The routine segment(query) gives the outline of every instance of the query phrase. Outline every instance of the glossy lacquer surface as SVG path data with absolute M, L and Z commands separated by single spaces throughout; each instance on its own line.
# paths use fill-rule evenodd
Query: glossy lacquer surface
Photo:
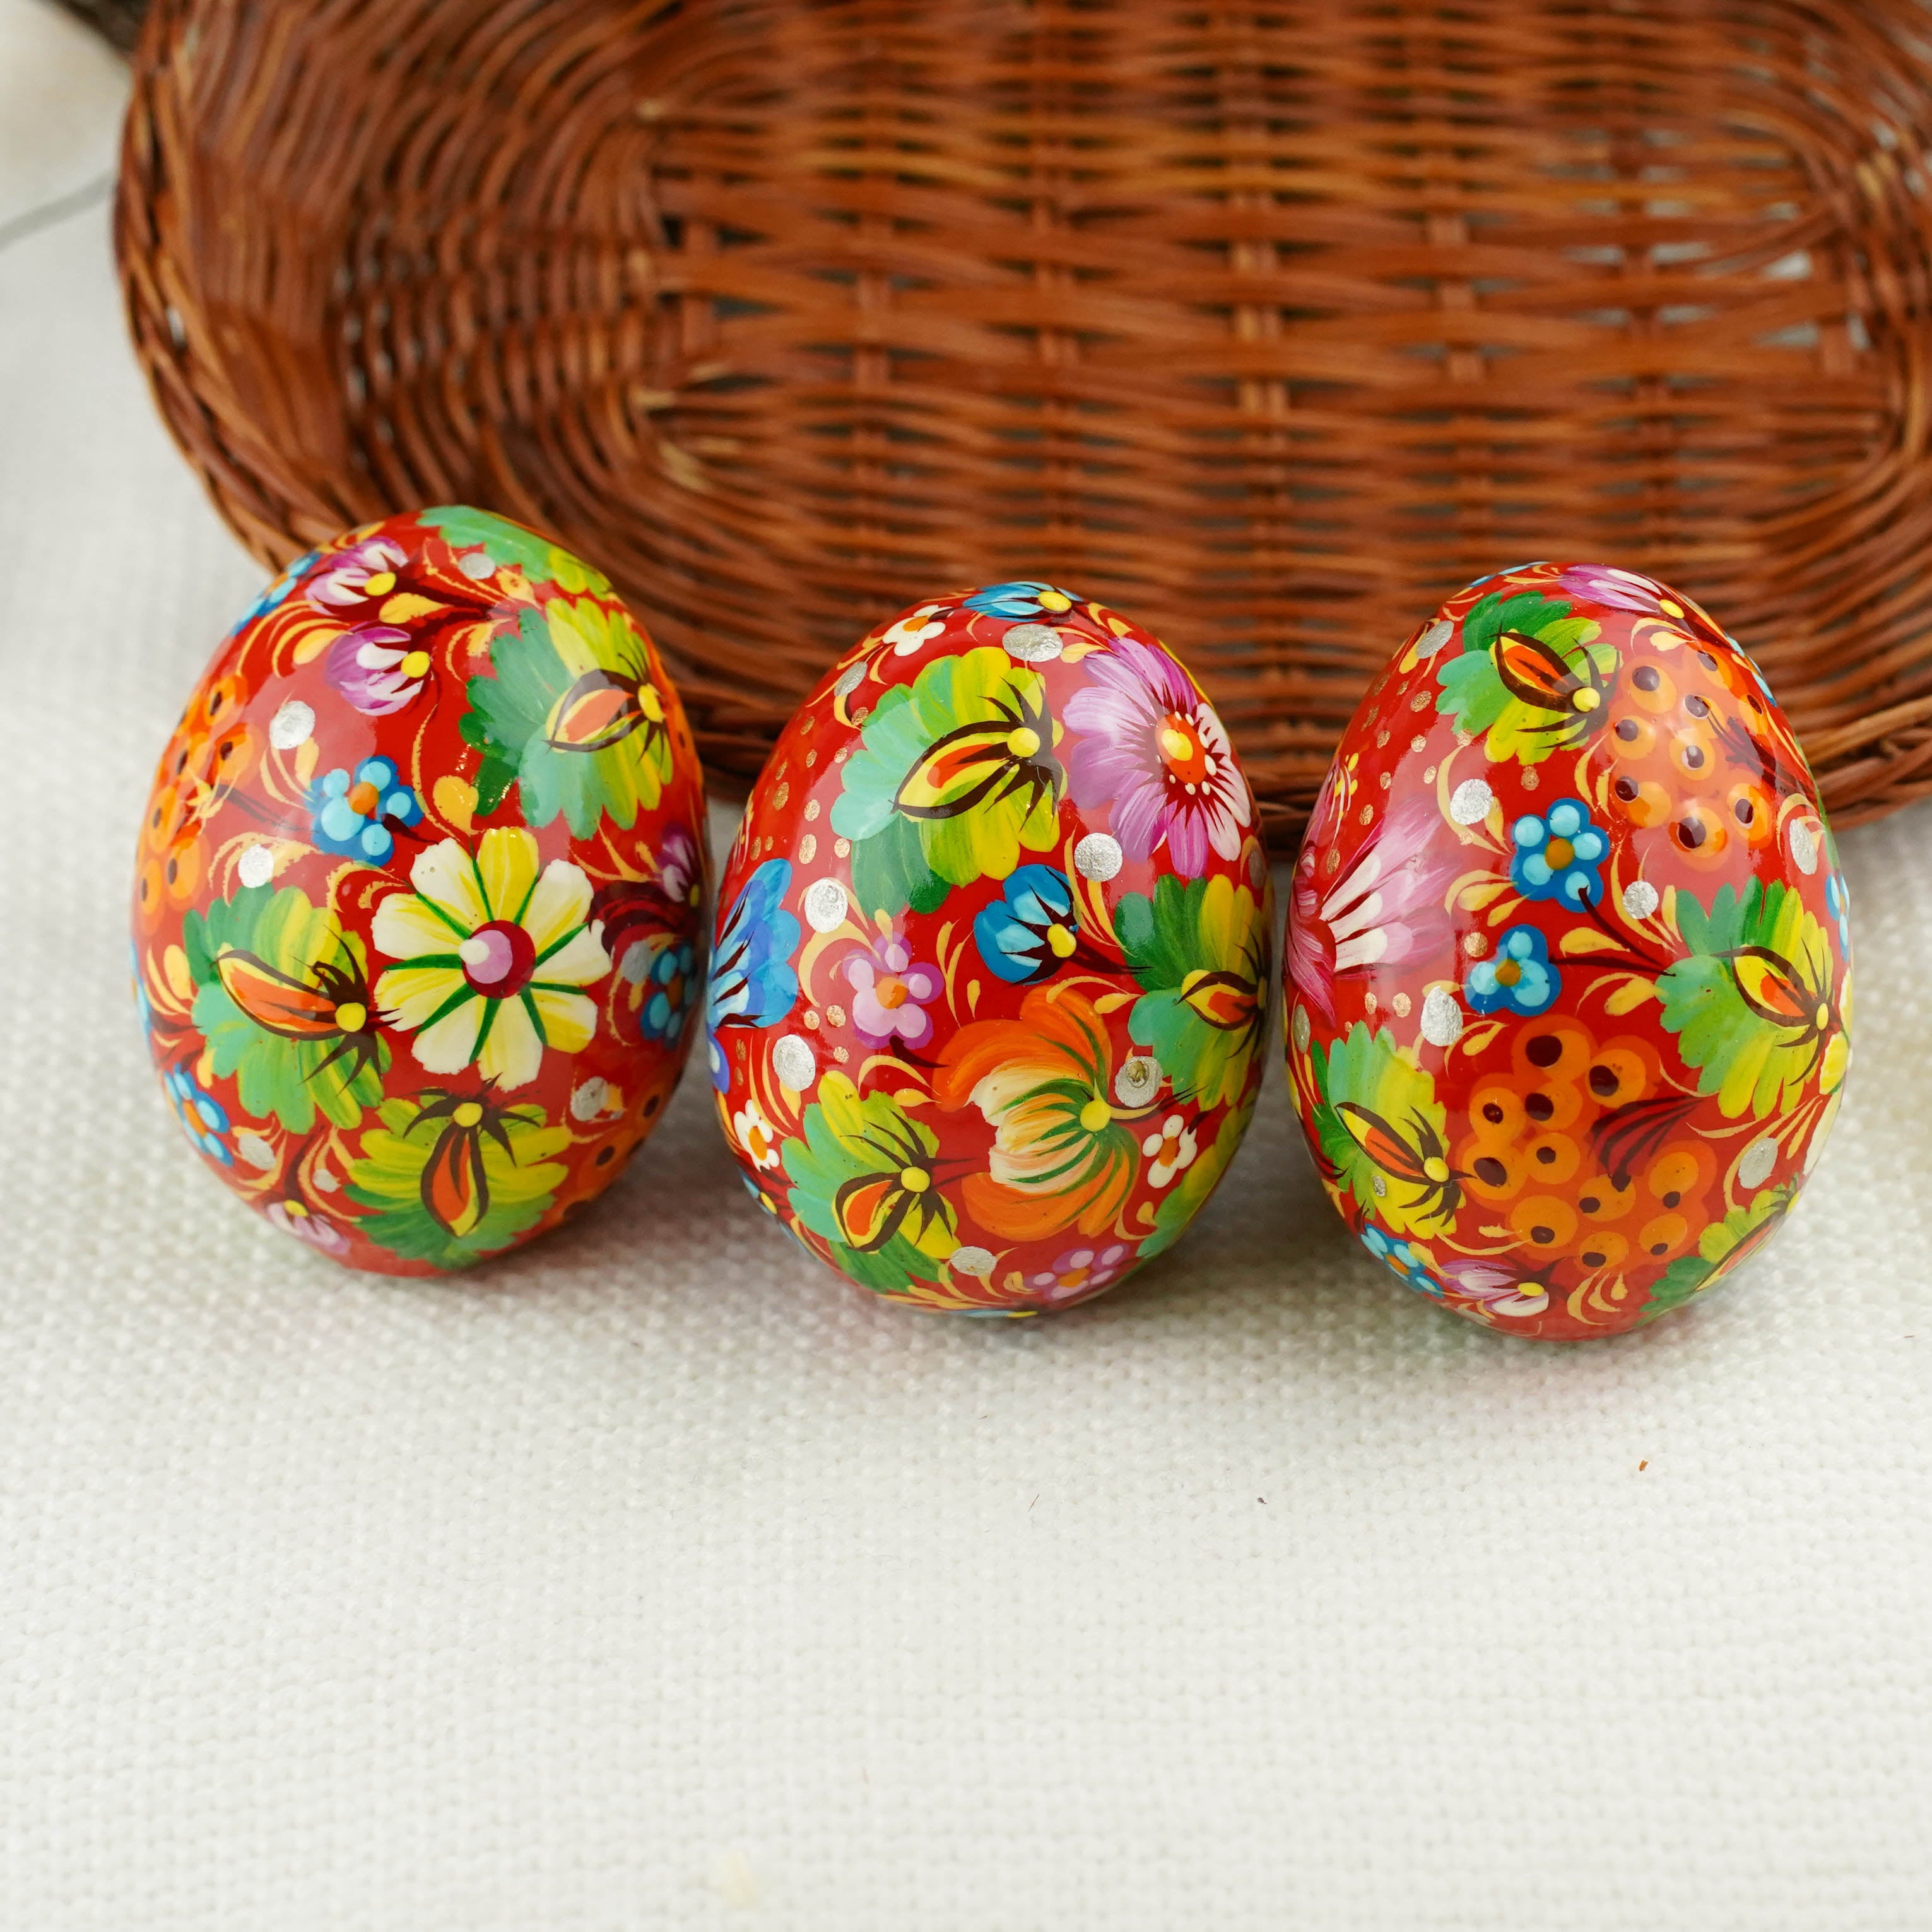
M 1051 584 L 1012 582 L 926 602 L 870 633 L 818 686 L 783 735 L 754 793 L 721 886 L 710 1002 L 710 1061 L 721 1118 L 754 1195 L 812 1252 L 880 1295 L 933 1308 L 1012 1316 L 1066 1306 L 1099 1292 L 1176 1240 L 1224 1172 L 1252 1113 L 1270 977 L 1268 876 L 1250 794 L 1218 718 L 1172 652 L 1124 617 Z
M 160 760 L 140 840 L 134 923 L 135 982 L 155 1065 L 190 1142 L 232 1190 L 284 1231 L 349 1265 L 402 1274 L 452 1269 L 538 1234 L 605 1186 L 659 1115 L 688 1052 L 704 962 L 705 868 L 702 783 L 688 728 L 650 641 L 596 571 L 542 536 L 491 515 L 452 506 L 354 530 L 290 566 L 218 650 Z
M 1294 871 L 1286 966 L 1288 1072 L 1310 1145 L 1334 1203 L 1370 1249 L 1425 1295 L 1499 1330 L 1558 1339 L 1610 1334 L 1676 1308 L 1723 1276 L 1777 1226 L 1819 1156 L 1837 1108 L 1849 1057 L 1850 946 L 1846 889 L 1806 761 L 1756 669 L 1706 612 L 1665 585 L 1606 566 L 1538 562 L 1478 581 L 1420 625 L 1372 686 L 1341 743 Z

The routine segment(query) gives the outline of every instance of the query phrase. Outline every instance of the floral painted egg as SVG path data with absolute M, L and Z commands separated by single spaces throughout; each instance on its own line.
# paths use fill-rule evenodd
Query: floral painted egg
M 598 572 L 530 530 L 472 508 L 442 507 L 353 530 L 289 566 L 216 652 L 160 764 L 141 836 L 134 920 L 135 981 L 154 1064 L 190 1141 L 232 1189 L 280 1228 L 349 1265 L 402 1275 L 452 1269 L 535 1236 L 605 1187 L 658 1116 L 681 1071 L 704 966 L 706 867 L 702 782 L 688 727 L 652 644 Z
M 1241 1140 L 1256 1095 L 1270 982 L 1270 885 L 1251 795 L 1219 719 L 1180 664 L 1154 638 L 1108 609 L 1044 584 L 1012 583 L 924 602 L 867 636 L 819 685 L 783 734 L 752 795 L 722 884 L 708 1012 L 710 1066 L 724 1126 L 754 1196 L 812 1252 L 880 1295 L 936 1309 L 1022 1316 L 1085 1300 L 1172 1244 L 1210 1193 Z
M 1460 1313 L 1511 1333 L 1562 1340 L 1616 1333 L 1678 1306 L 1727 1273 L 1777 1226 L 1821 1152 L 1846 1072 L 1851 994 L 1847 895 L 1811 776 L 1786 721 L 1748 657 L 1691 599 L 1646 578 L 1606 566 L 1542 562 L 1486 578 L 1453 598 L 1411 638 L 1372 687 L 1341 742 L 1294 872 L 1286 962 L 1289 1076 L 1310 1146 L 1330 1198 L 1370 1250 L 1416 1288 Z

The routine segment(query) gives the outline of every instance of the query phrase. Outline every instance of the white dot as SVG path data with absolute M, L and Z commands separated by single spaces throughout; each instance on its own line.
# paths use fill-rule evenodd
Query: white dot
M 1015 624 L 1006 633 L 1001 642 L 1010 656 L 1019 661 L 1036 663 L 1058 659 L 1062 655 L 1063 641 L 1058 632 L 1050 626 L 1035 622 Z
M 794 1093 L 808 1090 L 816 1079 L 818 1067 L 811 1044 L 800 1034 L 787 1034 L 777 1042 L 772 1051 L 772 1067 L 782 1084 Z
M 314 1184 L 319 1190 L 326 1193 L 332 1193 L 338 1190 L 340 1184 L 334 1175 L 326 1167 L 318 1165 L 313 1171 L 312 1178 Z
M 1131 1107 L 1142 1104 L 1158 1093 L 1166 1075 L 1157 1059 L 1148 1055 L 1135 1054 L 1125 1060 L 1116 1074 L 1113 1088 L 1117 1098 L 1122 1105 Z
M 1467 826 L 1480 823 L 1487 817 L 1493 802 L 1493 790 L 1484 780 L 1473 778 L 1460 783 L 1452 794 L 1450 804 L 1450 815 L 1456 823 Z
M 850 902 L 844 888 L 836 880 L 828 878 L 818 880 L 808 887 L 803 896 L 803 908 L 807 920 L 814 931 L 821 934 L 832 932 L 844 922 Z
M 473 580 L 482 580 L 494 574 L 497 567 L 486 550 L 476 550 L 464 554 L 459 560 L 459 568 L 464 574 Z
M 593 1076 L 578 1086 L 571 1096 L 570 1111 L 573 1117 L 580 1121 L 589 1121 L 604 1111 L 609 1100 L 610 1090 L 608 1082 L 601 1077 Z
M 254 887 L 266 884 L 273 878 L 275 867 L 274 856 L 271 848 L 262 844 L 250 845 L 242 854 L 237 862 L 237 874 L 244 886 Z
M 244 1130 L 236 1136 L 236 1150 L 242 1160 L 250 1166 L 263 1172 L 272 1171 L 277 1165 L 277 1156 L 272 1147 L 262 1136 Z
M 315 719 L 312 707 L 303 700 L 291 698 L 280 706 L 271 722 L 269 734 L 272 745 L 276 748 L 285 751 L 294 749 L 308 740 L 313 734 Z
M 1815 872 L 1818 863 L 1819 851 L 1817 836 L 1814 826 L 1801 819 L 1792 823 L 1790 835 L 1792 856 L 1802 872 L 1808 875 Z
M 1657 889 L 1648 881 L 1640 879 L 1631 882 L 1624 888 L 1622 896 L 1622 904 L 1625 913 L 1634 920 L 1645 920 L 1655 912 L 1660 903 L 1660 896 Z
M 1106 833 L 1090 833 L 1082 838 L 1075 847 L 1074 867 L 1086 879 L 1102 882 L 1110 880 L 1119 873 L 1124 863 L 1124 854 L 1118 841 Z
M 1778 1153 L 1778 1142 L 1767 1136 L 1754 1142 L 1745 1150 L 1737 1169 L 1737 1181 L 1742 1187 L 1752 1190 L 1761 1186 L 1771 1174 L 1776 1163 Z
M 1308 1050 L 1312 1034 L 1311 1018 L 1305 1006 L 1298 1004 L 1294 1012 L 1292 1024 L 1293 1040 L 1297 1050 L 1305 1053 Z
M 646 940 L 640 939 L 626 948 L 619 966 L 620 976 L 629 985 L 640 986 L 648 977 L 653 961 L 652 950 Z
M 835 693 L 840 698 L 849 697 L 864 680 L 868 668 L 867 661 L 862 657 L 848 667 L 838 676 L 834 687 Z
M 1443 987 L 1430 988 L 1424 1000 L 1420 1022 L 1420 1035 L 1432 1045 L 1446 1048 L 1457 1041 L 1463 1028 L 1462 1014 L 1454 994 Z
M 996 1264 L 996 1258 L 991 1251 L 979 1246 L 964 1245 L 956 1249 L 948 1258 L 950 1266 L 958 1271 L 974 1276 L 983 1278 L 989 1275 Z

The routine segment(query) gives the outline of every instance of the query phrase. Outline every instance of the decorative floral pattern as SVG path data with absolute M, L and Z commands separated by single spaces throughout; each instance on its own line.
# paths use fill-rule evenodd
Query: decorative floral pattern
M 1486 1015 L 1503 1009 L 1521 1016 L 1534 1016 L 1551 1006 L 1561 990 L 1562 975 L 1549 957 L 1546 939 L 1538 928 L 1526 924 L 1509 928 L 1499 939 L 1495 956 L 1472 967 L 1465 982 L 1465 996 L 1472 1012 Z
M 395 850 L 395 830 L 412 828 L 422 820 L 423 808 L 414 791 L 400 780 L 395 765 L 387 758 L 365 759 L 353 770 L 339 766 L 322 776 L 314 804 L 310 833 L 318 848 L 379 865 L 386 862 Z
M 1337 752 L 1295 869 L 1287 956 L 1288 1059 L 1295 1100 L 1324 1186 L 1350 1226 L 1406 1280 L 1459 1315 L 1516 1333 L 1562 1340 L 1619 1332 L 1681 1305 L 1720 1278 L 1774 1229 L 1816 1158 L 1840 1100 L 1849 1060 L 1850 931 L 1844 882 L 1804 760 L 1755 668 L 1706 611 L 1654 580 L 1608 566 L 1550 562 L 1502 571 L 1468 586 L 1418 629 L 1372 687 Z M 1162 1061 L 1182 1065 L 1182 1049 L 1164 1038 Z
M 1604 832 L 1590 820 L 1586 807 L 1579 800 L 1568 798 L 1558 800 L 1545 814 L 1526 813 L 1516 819 L 1511 830 L 1514 848 L 1510 868 L 1510 883 L 1526 899 L 1556 899 L 1566 904 L 1579 905 L 1594 900 L 1600 893 L 1600 867 L 1609 848 Z
M 1251 799 L 1214 712 L 1172 655 L 1118 614 L 1048 585 L 1026 583 L 926 600 L 868 634 L 825 679 L 787 730 L 754 793 L 724 878 L 711 1001 L 711 1058 L 720 1117 L 752 1194 L 812 1253 L 879 1294 L 933 1309 L 1024 1316 L 1096 1294 L 1178 1239 L 1232 1160 L 1252 1108 L 1270 978 L 1268 880 Z M 1118 766 L 1127 790 L 1102 795 L 1106 773 Z
M 688 728 L 651 648 L 599 574 L 542 537 L 480 511 L 446 508 L 351 531 L 289 566 L 220 646 L 162 760 L 142 828 L 134 923 L 136 998 L 163 1085 L 193 1144 L 237 1194 L 309 1250 L 361 1268 L 414 1275 L 464 1265 L 542 1232 L 602 1188 L 660 1114 L 688 1046 L 707 939 L 701 782 Z M 539 717 L 541 743 L 520 736 L 530 707 L 559 680 L 563 686 Z
M 1101 812 L 1129 856 L 1143 860 L 1164 844 L 1181 877 L 1196 879 L 1204 871 L 1210 851 L 1226 861 L 1237 856 L 1251 814 L 1249 792 L 1218 718 L 1178 665 L 1157 647 L 1124 638 L 1092 664 L 1090 683 L 1069 700 L 1066 719 L 1078 736 L 1068 760 L 1076 802 L 1097 823 Z

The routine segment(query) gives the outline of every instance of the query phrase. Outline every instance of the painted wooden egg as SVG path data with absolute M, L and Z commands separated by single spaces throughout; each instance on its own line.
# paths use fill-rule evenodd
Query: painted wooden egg
M 753 1194 L 812 1252 L 880 1295 L 936 1309 L 1016 1316 L 1066 1306 L 1099 1292 L 1174 1242 L 1212 1191 L 1239 1144 L 1252 1108 L 1271 978 L 1270 884 L 1251 794 L 1215 712 L 1175 658 L 1150 634 L 1105 608 L 1042 583 L 1010 583 L 923 602 L 871 634 L 828 674 L 785 730 L 753 793 L 722 884 L 708 1011 L 710 1067 L 722 1120 Z
M 704 959 L 706 866 L 702 779 L 688 725 L 651 643 L 598 572 L 541 536 L 476 509 L 441 507 L 352 530 L 289 566 L 217 651 L 160 763 L 140 841 L 134 915 L 134 978 L 154 1064 L 190 1141 L 234 1191 L 280 1228 L 350 1266 L 406 1275 L 454 1268 L 536 1235 L 605 1187 L 662 1112 L 688 1048 Z
M 1646 578 L 1602 566 L 1539 562 L 1483 579 L 1453 598 L 1411 638 L 1373 684 L 1340 745 L 1294 873 L 1286 961 L 1288 1073 L 1308 1142 L 1328 1193 L 1368 1247 L 1417 1288 L 1458 1312 L 1511 1333 L 1564 1340 L 1618 1332 L 1680 1306 L 1727 1273 L 1775 1228 L 1816 1160 L 1836 1112 L 1847 1064 L 1851 957 L 1846 889 L 1809 769 L 1785 719 L 1748 656 L 1690 598 Z

